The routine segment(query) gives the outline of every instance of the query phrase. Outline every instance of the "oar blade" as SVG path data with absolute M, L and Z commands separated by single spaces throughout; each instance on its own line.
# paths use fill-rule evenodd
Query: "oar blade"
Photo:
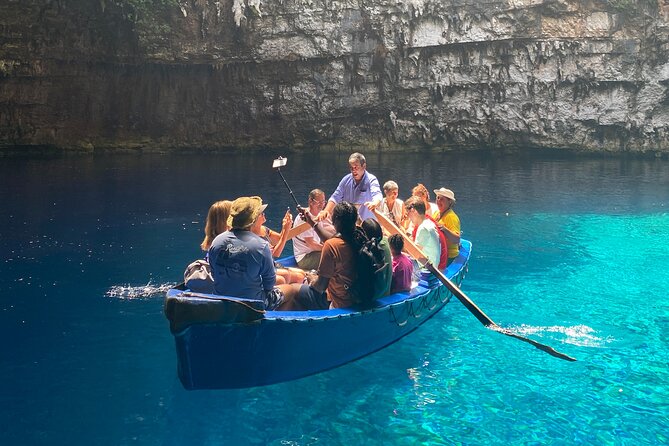
M 570 356 L 555 350 L 551 347 L 533 340 L 517 334 L 508 329 L 498 326 L 496 323 L 494 326 L 490 326 L 491 329 L 498 332 L 517 339 L 530 344 L 539 349 L 553 356 L 564 360 L 571 361 L 577 361 L 576 359 Z

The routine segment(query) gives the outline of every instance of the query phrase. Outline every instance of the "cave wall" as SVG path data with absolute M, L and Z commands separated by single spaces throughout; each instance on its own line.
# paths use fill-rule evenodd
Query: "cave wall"
M 265 4 L 256 0 L 4 0 L 0 5 L 0 148 L 52 147 L 83 150 L 122 149 L 154 150 L 287 148 L 292 149 L 431 150 L 549 148 L 603 152 L 669 153 L 669 32 L 664 1 L 571 1 L 513 0 L 501 1 L 273 0 Z

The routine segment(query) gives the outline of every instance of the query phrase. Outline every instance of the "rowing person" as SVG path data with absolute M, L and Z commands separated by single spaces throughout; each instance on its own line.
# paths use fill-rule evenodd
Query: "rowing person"
M 435 223 L 426 215 L 426 209 L 425 202 L 417 196 L 413 196 L 406 200 L 405 205 L 409 218 L 414 226 L 413 238 L 416 244 L 422 250 L 433 265 L 439 265 L 440 270 L 445 267 L 446 259 L 443 259 L 444 266 L 441 266 L 442 254 L 443 249 L 440 240 L 440 232 L 437 228 Z

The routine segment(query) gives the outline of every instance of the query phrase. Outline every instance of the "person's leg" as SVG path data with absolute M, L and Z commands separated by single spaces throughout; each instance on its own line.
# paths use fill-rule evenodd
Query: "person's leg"
M 298 268 L 287 268 L 288 271 L 290 275 L 290 279 L 289 283 L 299 283 L 299 284 L 303 283 L 305 276 L 305 271 Z
M 306 310 L 323 310 L 329 308 L 329 304 L 325 293 L 320 293 L 310 286 L 304 283 L 303 285 L 299 286 L 297 294 L 295 296 L 296 305 Z
M 291 274 L 290 273 L 287 269 L 283 268 L 277 268 L 276 271 L 276 285 L 281 285 L 291 283 L 290 278 Z
M 277 268 L 276 271 L 276 285 L 290 284 L 295 283 L 302 283 L 304 279 L 305 275 L 304 271 L 297 268 Z
M 283 301 L 276 310 L 283 311 L 302 311 L 306 310 L 298 301 L 296 297 L 299 291 L 301 285 L 297 284 L 286 284 L 282 285 L 278 285 L 277 288 L 283 293 L 284 297 Z
M 305 271 L 314 270 L 318 268 L 320 261 L 321 251 L 312 251 L 304 256 L 298 263 L 298 266 Z

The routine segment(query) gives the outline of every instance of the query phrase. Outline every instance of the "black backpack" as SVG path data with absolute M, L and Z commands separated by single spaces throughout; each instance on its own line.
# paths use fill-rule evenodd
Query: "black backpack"
M 354 250 L 357 255 L 357 279 L 351 286 L 349 290 L 354 302 L 365 307 L 371 306 L 376 299 L 385 291 L 386 285 L 386 278 L 384 271 L 388 264 L 385 260 L 384 251 L 379 245 L 377 240 L 369 239 L 364 232 L 360 228 L 356 228 L 353 239 Z

